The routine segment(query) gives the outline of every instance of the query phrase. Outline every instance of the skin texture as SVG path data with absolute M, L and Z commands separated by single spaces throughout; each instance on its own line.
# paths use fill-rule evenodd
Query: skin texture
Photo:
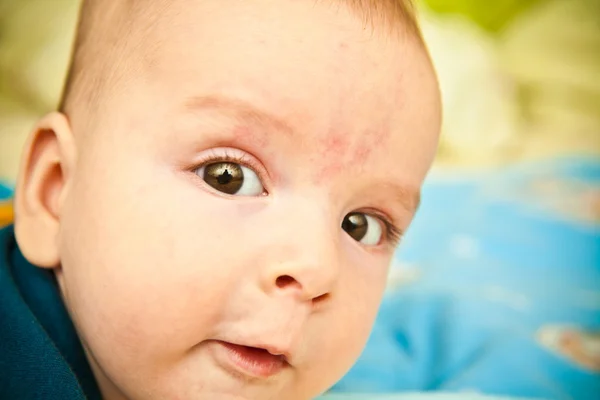
M 357 211 L 388 218 L 401 230 L 407 229 L 415 211 L 419 189 L 435 154 L 440 122 L 439 93 L 428 55 L 417 40 L 371 30 L 349 10 L 302 1 L 284 0 L 223 1 L 219 2 L 174 1 L 155 23 L 144 44 L 135 43 L 142 55 L 132 73 L 115 85 L 94 111 L 94 118 L 52 113 L 43 118 L 33 131 L 23 160 L 16 197 L 16 236 L 24 254 L 34 265 L 55 270 L 63 295 L 106 399 L 310 399 L 329 388 L 352 366 L 366 342 L 381 299 L 394 246 L 385 235 L 375 246 L 356 241 L 340 227 L 346 214 Z M 286 353 L 290 366 L 270 378 L 250 377 L 218 361 L 215 340 L 276 349 Z M 228 196 L 207 185 L 194 170 L 207 161 L 216 162 L 227 156 L 239 158 L 260 177 L 265 190 L 258 196 Z

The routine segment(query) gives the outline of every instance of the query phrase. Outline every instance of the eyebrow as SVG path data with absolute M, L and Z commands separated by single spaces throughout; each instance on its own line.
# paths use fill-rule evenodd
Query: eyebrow
M 414 190 L 405 186 L 402 186 L 394 183 L 386 182 L 383 186 L 387 188 L 392 193 L 391 199 L 393 202 L 398 203 L 405 209 L 410 212 L 415 213 L 417 212 L 420 206 L 421 202 L 421 194 L 420 190 Z
M 295 132 L 291 125 L 281 118 L 244 100 L 220 95 L 207 95 L 205 96 L 198 96 L 190 97 L 185 103 L 186 110 L 193 111 L 207 109 L 211 109 L 232 114 L 237 118 L 252 122 L 257 125 L 264 126 L 292 135 Z

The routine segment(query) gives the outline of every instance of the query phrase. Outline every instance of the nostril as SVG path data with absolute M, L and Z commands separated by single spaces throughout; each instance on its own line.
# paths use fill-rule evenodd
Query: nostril
M 276 285 L 278 289 L 286 290 L 293 289 L 303 291 L 305 290 L 300 282 L 291 276 L 287 275 L 280 275 L 276 280 Z M 324 293 L 311 298 L 313 306 L 318 306 L 327 301 L 330 297 L 330 293 Z M 304 293 L 305 296 L 309 295 L 309 293 Z
M 276 285 L 280 288 L 285 288 L 293 285 L 298 283 L 294 278 L 288 275 L 282 275 L 284 276 L 279 276 L 276 280 Z

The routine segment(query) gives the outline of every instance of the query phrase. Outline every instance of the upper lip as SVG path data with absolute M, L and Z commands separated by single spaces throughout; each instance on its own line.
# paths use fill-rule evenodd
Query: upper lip
M 291 356 L 289 351 L 275 346 L 263 344 L 259 344 L 259 345 L 248 346 L 263 349 L 275 356 L 279 356 L 283 357 L 285 361 L 289 361 L 288 360 Z
M 223 341 L 226 343 L 232 344 L 237 346 L 241 346 L 259 349 L 265 350 L 269 353 L 274 356 L 280 356 L 285 361 L 289 364 L 292 357 L 291 352 L 288 347 L 287 349 L 282 346 L 278 346 L 273 344 L 269 344 L 260 342 L 242 341 Z

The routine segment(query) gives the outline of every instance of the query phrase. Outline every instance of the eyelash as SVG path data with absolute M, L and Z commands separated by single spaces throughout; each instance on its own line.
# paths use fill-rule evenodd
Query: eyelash
M 369 210 L 369 211 L 364 213 L 374 216 L 384 224 L 385 228 L 385 239 L 392 247 L 396 247 L 400 242 L 404 234 L 404 232 L 399 228 L 391 221 L 389 217 L 380 212 L 373 210 L 374 211 Z
M 245 153 L 233 154 L 227 153 L 232 149 L 223 149 L 223 154 L 217 154 L 214 150 L 195 163 L 195 165 L 192 169 L 194 172 L 200 168 L 207 165 L 220 162 L 227 162 L 240 164 L 255 171 L 262 183 L 263 182 L 268 181 L 268 177 L 264 170 L 252 157 L 248 157 Z M 370 210 L 363 213 L 372 215 L 381 221 L 385 227 L 385 240 L 390 246 L 394 247 L 398 245 L 403 236 L 404 232 L 399 228 L 384 214 L 375 210 Z M 266 187 L 264 192 L 268 194 Z

